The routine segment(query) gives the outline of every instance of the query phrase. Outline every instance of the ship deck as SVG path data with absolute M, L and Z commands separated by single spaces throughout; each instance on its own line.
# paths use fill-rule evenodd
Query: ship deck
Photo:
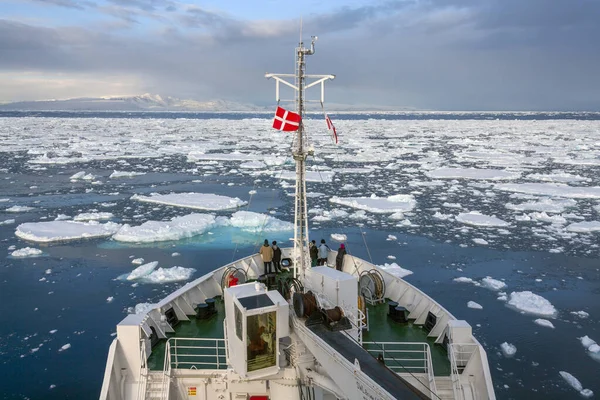
M 370 329 L 363 334 L 363 342 L 407 342 L 428 343 L 430 347 L 434 374 L 448 376 L 450 372 L 450 363 L 448 359 L 446 350 L 440 344 L 435 344 L 433 338 L 428 338 L 426 332 L 420 325 L 416 325 L 411 322 L 405 324 L 401 324 L 391 321 L 387 316 L 387 304 L 383 303 L 376 306 L 368 306 L 369 321 Z M 175 328 L 175 332 L 168 334 L 169 338 L 224 338 L 223 323 L 225 317 L 223 300 L 218 298 L 215 303 L 217 314 L 206 320 L 197 319 L 193 316 L 189 316 L 190 321 L 180 321 Z M 166 339 L 162 339 L 153 348 L 148 361 L 148 367 L 152 370 L 163 370 Z

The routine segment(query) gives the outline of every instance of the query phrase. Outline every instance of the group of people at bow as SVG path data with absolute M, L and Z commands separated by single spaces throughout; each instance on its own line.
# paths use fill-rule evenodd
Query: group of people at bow
M 272 265 L 275 273 L 279 273 L 282 271 L 281 264 L 281 259 L 282 255 L 281 248 L 277 247 L 277 242 L 273 241 L 271 246 L 269 242 L 266 238 L 259 252 L 264 264 L 264 274 L 270 274 Z M 314 239 L 309 244 L 309 251 L 312 267 L 327 265 L 328 254 L 331 250 L 324 239 L 322 239 L 319 247 Z M 341 243 L 336 256 L 335 268 L 342 272 L 344 257 L 347 253 L 345 245 Z

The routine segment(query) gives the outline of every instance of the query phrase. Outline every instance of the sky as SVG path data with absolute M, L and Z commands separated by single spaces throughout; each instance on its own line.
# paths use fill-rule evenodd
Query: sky
M 0 0 L 0 102 L 141 94 L 150 93 L 202 101 L 219 99 L 263 105 L 274 103 L 274 83 L 263 78 L 266 72 L 289 73 L 294 72 L 294 49 L 300 38 L 300 21 L 302 17 L 304 42 L 310 42 L 310 35 L 318 35 L 315 54 L 307 58 L 307 73 L 336 74 L 336 79 L 327 85 L 326 101 L 335 103 L 392 106 L 436 110 L 600 110 L 600 0 L 395 0 L 375 1 L 307 0 L 303 1 L 245 0 L 174 1 L 170 0 Z

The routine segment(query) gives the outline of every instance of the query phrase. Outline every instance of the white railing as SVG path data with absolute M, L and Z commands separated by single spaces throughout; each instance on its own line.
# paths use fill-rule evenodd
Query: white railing
M 171 364 L 170 360 L 171 356 L 170 347 L 171 346 L 165 345 L 165 357 L 163 370 L 162 391 L 161 399 L 166 400 L 169 396 L 170 385 L 171 373 Z
M 196 369 L 227 369 L 225 338 L 173 338 L 167 339 L 165 357 L 165 368 L 167 363 L 169 368 Z
M 146 389 L 148 377 L 147 359 L 146 350 L 145 340 L 142 339 L 140 342 L 141 349 L 140 354 L 140 380 L 138 386 L 137 400 L 141 400 L 145 399 L 146 395 Z
M 462 372 L 475 353 L 479 350 L 479 345 L 474 343 L 462 344 L 463 343 L 448 344 L 448 353 L 450 357 L 451 369 L 451 378 L 454 396 L 455 400 L 464 400 L 464 396 L 460 378 Z
M 412 374 L 421 373 L 426 373 L 428 377 L 429 389 L 432 393 L 437 393 L 435 382 L 430 348 L 428 343 L 420 342 L 363 342 L 363 347 L 372 355 L 377 358 L 382 357 L 385 364 L 388 368 L 397 373 L 408 373 Z

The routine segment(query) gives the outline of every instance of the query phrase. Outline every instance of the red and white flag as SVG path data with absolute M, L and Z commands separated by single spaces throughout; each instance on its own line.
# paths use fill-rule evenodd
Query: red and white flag
M 336 144 L 338 144 L 338 138 L 336 129 L 331 120 L 327 114 L 325 114 L 325 118 L 327 123 L 328 130 L 331 130 L 332 132 L 332 136 L 335 141 Z
M 273 128 L 282 131 L 294 131 L 298 130 L 301 119 L 300 115 L 296 113 L 286 110 L 278 106 L 276 112 L 273 122 Z

